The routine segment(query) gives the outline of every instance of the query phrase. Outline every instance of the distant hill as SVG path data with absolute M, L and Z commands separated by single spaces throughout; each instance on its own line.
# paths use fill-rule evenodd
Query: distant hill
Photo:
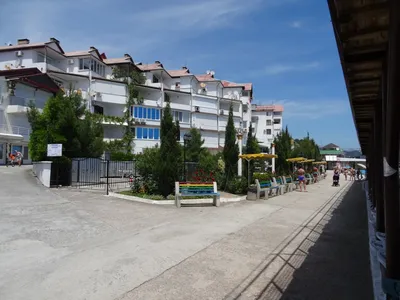
M 358 150 L 344 150 L 343 153 L 345 157 L 360 158 L 362 157 L 362 153 Z

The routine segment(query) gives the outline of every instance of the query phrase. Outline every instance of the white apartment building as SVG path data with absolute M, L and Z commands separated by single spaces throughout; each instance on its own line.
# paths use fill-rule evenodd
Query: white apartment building
M 255 135 L 262 150 L 266 148 L 271 149 L 271 145 L 274 139 L 278 134 L 282 132 L 283 114 L 283 106 L 279 105 L 257 105 L 253 104 L 251 107 L 252 113 L 251 120 L 252 118 L 252 125 L 254 129 Z
M 167 70 L 159 60 L 151 64 L 134 63 L 130 55 L 126 54 L 120 58 L 109 58 L 94 47 L 84 51 L 64 52 L 58 39 L 52 38 L 47 42 L 32 43 L 27 39 L 18 40 L 17 45 L 0 46 L 0 79 L 2 83 L 0 93 L 1 97 L 0 114 L 0 133 L 8 136 L 24 132 L 23 140 L 14 141 L 12 147 L 22 147 L 25 156 L 29 159 L 27 145 L 30 128 L 26 115 L 27 102 L 34 100 L 38 108 L 43 108 L 46 99 L 59 88 L 67 89 L 71 86 L 78 91 L 87 102 L 90 110 L 99 114 L 122 117 L 126 109 L 127 89 L 125 83 L 113 79 L 112 74 L 114 66 L 135 69 L 143 73 L 146 79 L 145 83 L 139 87 L 144 100 L 142 105 L 136 105 L 130 108 L 131 115 L 135 125 L 134 152 L 139 153 L 148 147 L 152 147 L 159 143 L 161 110 L 169 101 L 175 121 L 179 119 L 181 130 L 181 140 L 183 144 L 183 135 L 191 128 L 199 128 L 205 141 L 204 146 L 212 150 L 219 150 L 223 147 L 230 103 L 233 109 L 235 127 L 247 130 L 252 114 L 251 103 L 253 95 L 253 88 L 251 83 L 242 84 L 216 79 L 212 70 L 200 75 L 192 74 L 186 66 L 179 70 Z M 125 128 L 118 124 L 104 122 L 104 140 L 121 139 Z M 33 73 L 38 79 L 34 85 L 29 78 Z M 0 145 L 8 142 L 0 134 Z M 5 160 L 5 152 L 0 154 L 0 163 Z M 34 90 L 29 93 L 23 92 L 28 86 Z M 9 86 L 15 84 L 14 90 L 11 94 Z

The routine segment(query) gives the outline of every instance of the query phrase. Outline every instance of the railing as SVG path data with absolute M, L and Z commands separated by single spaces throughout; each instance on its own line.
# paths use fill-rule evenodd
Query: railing
M 7 124 L 0 124 L 0 133 L 9 133 L 8 127 Z
M 34 99 L 26 98 L 15 96 L 10 96 L 10 105 L 28 106 L 31 101 L 34 103 L 35 100 Z

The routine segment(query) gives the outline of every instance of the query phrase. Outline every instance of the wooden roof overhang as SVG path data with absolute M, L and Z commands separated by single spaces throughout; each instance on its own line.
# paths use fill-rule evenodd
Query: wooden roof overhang
M 362 152 L 366 153 L 372 134 L 375 108 L 382 98 L 382 80 L 385 68 L 385 62 L 387 55 L 389 23 L 389 5 L 388 0 L 328 0 L 329 8 L 338 49 L 354 120 Z

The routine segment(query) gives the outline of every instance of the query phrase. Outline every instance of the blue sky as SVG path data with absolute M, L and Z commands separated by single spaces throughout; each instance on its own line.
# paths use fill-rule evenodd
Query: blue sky
M 217 78 L 240 82 L 254 82 L 254 102 L 258 104 L 284 104 L 284 123 L 295 138 L 300 138 L 308 132 L 320 144 L 334 143 L 346 148 L 358 148 L 358 143 L 329 16 L 327 1 L 323 0 L 161 0 L 144 1 L 130 0 L 18 0 L 2 0 L 2 17 L 0 21 L 0 40 L 2 44 L 9 42 L 15 43 L 18 38 L 28 38 L 33 42 L 47 41 L 51 37 L 57 37 L 66 51 L 81 50 L 94 46 L 109 57 L 119 57 L 128 52 L 136 62 L 150 63 L 159 60 L 169 69 L 176 69 L 187 64 L 192 73 L 198 74 L 210 69 L 215 71 Z

